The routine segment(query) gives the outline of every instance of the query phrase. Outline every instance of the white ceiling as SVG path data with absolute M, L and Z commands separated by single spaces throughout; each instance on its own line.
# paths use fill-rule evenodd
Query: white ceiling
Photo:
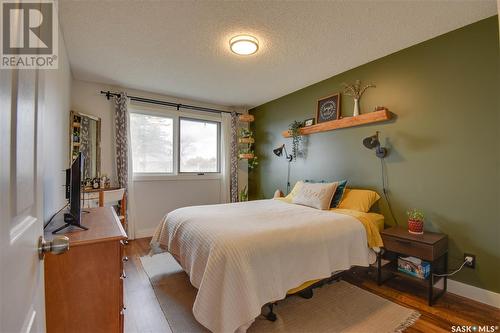
M 73 74 L 76 79 L 105 83 L 228 106 L 256 106 L 352 68 L 476 21 L 496 14 L 496 1 L 365 1 L 298 2 L 242 1 L 236 2 L 214 1 L 156 1 L 152 2 L 134 1 L 60 1 L 61 24 Z M 260 40 L 260 51 L 253 56 L 241 57 L 230 52 L 228 45 L 229 38 L 240 33 L 250 33 Z

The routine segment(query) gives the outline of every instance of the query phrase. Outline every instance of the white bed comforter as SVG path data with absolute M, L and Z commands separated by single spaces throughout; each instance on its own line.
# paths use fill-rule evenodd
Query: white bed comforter
M 353 265 L 367 266 L 369 261 L 366 233 L 362 224 L 353 217 L 328 211 L 323 211 L 276 200 L 260 200 L 240 203 L 188 207 L 175 210 L 167 215 L 157 228 L 151 243 L 153 249 L 168 250 L 179 262 L 190 278 L 191 284 L 199 290 L 192 311 L 198 322 L 214 332 L 235 332 L 238 328 L 247 327 L 261 312 L 261 307 L 268 302 L 283 299 L 288 291 L 309 280 L 329 277 L 332 272 L 349 269 Z

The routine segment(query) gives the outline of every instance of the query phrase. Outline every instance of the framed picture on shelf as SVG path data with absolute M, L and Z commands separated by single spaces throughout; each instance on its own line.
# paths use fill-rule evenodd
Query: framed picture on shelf
M 308 118 L 310 119 L 306 119 L 304 122 L 304 125 L 305 127 L 314 125 L 315 121 L 315 118 Z
M 320 123 L 333 120 L 336 120 L 340 118 L 340 93 L 337 93 L 324 97 L 318 100 L 317 105 L 316 123 Z

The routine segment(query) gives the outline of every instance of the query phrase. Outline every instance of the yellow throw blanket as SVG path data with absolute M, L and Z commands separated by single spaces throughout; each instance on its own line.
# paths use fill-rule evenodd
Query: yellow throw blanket
M 372 213 L 366 213 L 354 210 L 333 208 L 334 209 L 329 209 L 334 212 L 351 216 L 355 218 L 361 222 L 365 228 L 367 236 L 367 240 L 369 248 L 379 247 L 383 247 L 383 244 L 380 232 L 383 228 L 383 219 L 381 220 L 376 216 L 381 216 L 380 214 Z M 380 221 L 382 221 L 382 225 L 380 225 Z

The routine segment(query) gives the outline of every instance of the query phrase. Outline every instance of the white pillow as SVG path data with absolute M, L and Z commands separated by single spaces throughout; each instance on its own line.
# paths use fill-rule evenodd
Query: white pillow
M 323 210 L 328 210 L 332 199 L 338 185 L 338 181 L 333 183 L 303 183 L 296 195 L 292 198 L 292 203 L 311 207 Z

